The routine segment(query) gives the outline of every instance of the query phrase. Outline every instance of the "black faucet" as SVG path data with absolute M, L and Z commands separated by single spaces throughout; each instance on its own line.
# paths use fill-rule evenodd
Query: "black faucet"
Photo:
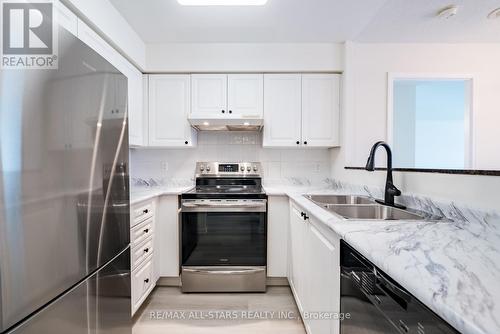
M 379 200 L 376 200 L 378 203 L 389 206 L 405 209 L 406 207 L 395 203 L 394 200 L 395 196 L 401 196 L 401 191 L 393 184 L 392 169 L 392 152 L 389 145 L 383 141 L 379 141 L 372 146 L 368 160 L 365 169 L 368 171 L 375 171 L 375 155 L 377 148 L 381 146 L 384 147 L 387 153 L 387 175 L 385 189 L 385 197 L 383 201 Z

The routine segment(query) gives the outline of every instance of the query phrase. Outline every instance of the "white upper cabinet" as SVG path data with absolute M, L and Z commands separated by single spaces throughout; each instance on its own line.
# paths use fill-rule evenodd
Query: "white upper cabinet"
M 266 74 L 264 77 L 264 124 L 263 147 L 288 147 L 301 145 L 301 74 Z
M 210 118 L 214 119 L 223 118 L 250 118 L 248 119 L 262 118 L 263 110 L 263 74 L 192 74 L 192 103 L 191 118 Z
M 134 146 L 143 146 L 145 143 L 145 138 L 147 138 L 144 132 L 144 125 L 145 119 L 144 115 L 143 102 L 145 98 L 143 90 L 143 74 L 132 65 L 128 64 L 129 69 L 126 74 L 128 79 L 128 105 L 129 127 L 129 145 Z
M 196 131 L 190 125 L 188 121 L 188 117 L 190 109 L 190 93 L 191 79 L 190 75 L 149 75 L 149 146 L 164 147 L 191 147 L 196 146 Z
M 263 147 L 333 147 L 339 145 L 339 134 L 340 126 L 339 122 L 340 106 L 340 75 L 334 74 L 271 74 L 265 75 L 264 86 L 264 124 Z
M 223 117 L 228 114 L 227 105 L 227 74 L 200 74 L 191 76 L 192 82 L 192 104 L 191 117 L 196 118 L 214 118 Z
M 325 147 L 337 146 L 339 143 L 339 126 L 340 104 L 340 75 L 332 74 L 308 74 L 302 76 L 302 143 L 304 146 Z
M 264 93 L 263 74 L 232 74 L 228 76 L 228 112 L 230 116 L 235 116 L 239 118 L 262 118 L 263 110 L 263 95 Z

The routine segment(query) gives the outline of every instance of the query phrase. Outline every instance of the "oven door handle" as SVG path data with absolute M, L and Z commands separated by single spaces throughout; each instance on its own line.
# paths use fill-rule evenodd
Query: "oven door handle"
M 266 212 L 267 204 L 264 200 L 263 202 L 235 203 L 182 203 L 182 211 L 187 212 L 224 212 L 225 210 L 236 211 L 241 211 Z
M 228 270 L 218 270 L 204 269 L 200 269 L 182 268 L 183 272 L 187 272 L 192 273 L 208 275 L 224 275 L 245 274 L 252 274 L 259 273 L 266 270 L 265 269 L 261 268 L 236 269 Z
M 224 204 L 220 204 L 200 203 L 185 203 L 181 206 L 189 208 L 203 207 L 210 208 L 228 208 L 247 207 L 252 208 L 265 207 L 266 203 L 244 203 Z

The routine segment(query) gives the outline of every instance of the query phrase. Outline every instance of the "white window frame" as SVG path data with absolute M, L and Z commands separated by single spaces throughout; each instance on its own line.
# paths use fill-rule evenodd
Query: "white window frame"
M 387 83 L 387 141 L 389 145 L 393 145 L 394 98 L 394 82 L 403 80 L 414 81 L 451 81 L 453 80 L 468 81 L 469 85 L 468 89 L 469 93 L 469 99 L 466 103 L 465 126 L 465 150 L 464 165 L 465 169 L 473 169 L 476 164 L 475 142 L 476 142 L 474 127 L 474 117 L 477 109 L 476 100 L 477 102 L 475 84 L 475 75 L 471 74 L 443 73 L 402 73 L 388 72 Z

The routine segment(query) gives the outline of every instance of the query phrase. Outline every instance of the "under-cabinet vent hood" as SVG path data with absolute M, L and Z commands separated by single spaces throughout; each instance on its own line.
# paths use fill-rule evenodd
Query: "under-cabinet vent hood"
M 253 118 L 224 118 L 226 119 L 218 118 L 209 119 L 207 118 L 189 118 L 189 122 L 195 129 L 203 131 L 261 131 L 263 124 L 263 119 Z

